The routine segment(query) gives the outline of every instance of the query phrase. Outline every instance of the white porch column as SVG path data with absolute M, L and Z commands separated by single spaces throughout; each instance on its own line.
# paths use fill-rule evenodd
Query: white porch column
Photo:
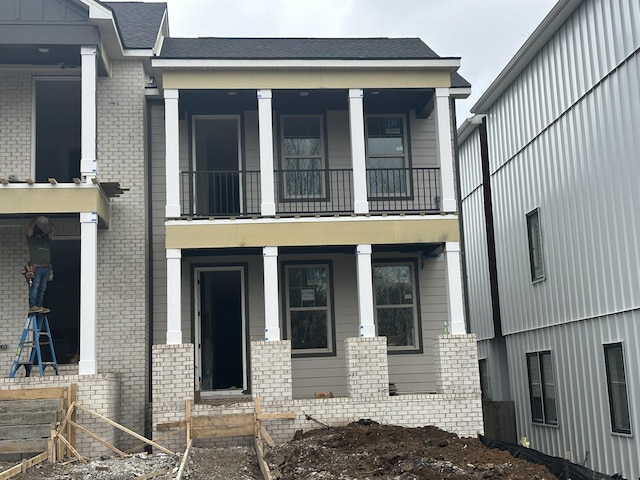
M 441 185 L 441 210 L 444 212 L 456 212 L 457 208 L 455 196 L 454 184 L 452 130 L 449 96 L 449 88 L 436 88 L 436 123 L 438 154 L 440 163 Z
M 180 195 L 179 168 L 179 112 L 178 107 L 179 91 L 176 89 L 169 89 L 164 91 L 165 111 L 165 141 L 166 155 L 165 159 L 166 169 L 166 217 L 171 218 L 180 217 Z
M 281 340 L 281 335 L 279 317 L 278 269 L 278 247 L 269 247 L 265 246 L 263 249 L 264 279 L 265 325 L 265 341 L 277 341 Z
M 80 172 L 87 182 L 97 175 L 97 150 L 96 152 L 97 126 L 96 88 L 97 82 L 97 51 L 96 46 L 81 46 L 81 151 Z
M 80 212 L 81 237 L 80 266 L 80 346 L 79 375 L 91 375 L 97 373 L 96 350 L 96 310 L 97 288 L 97 232 L 98 220 L 96 212 Z
M 467 334 L 464 319 L 462 278 L 460 258 L 460 242 L 446 242 L 445 250 L 446 254 L 447 280 L 448 316 L 449 333 L 453 334 Z
M 181 315 L 181 249 L 166 249 L 167 267 L 167 337 L 166 344 L 182 344 Z
M 257 90 L 259 125 L 259 145 L 261 188 L 261 215 L 266 216 L 273 216 L 276 212 L 275 206 L 274 185 L 274 167 L 273 144 L 272 91 L 268 90 Z
M 369 244 L 365 245 L 357 245 L 356 249 L 357 257 L 357 280 L 359 321 L 360 337 L 376 337 L 376 332 L 374 320 L 372 262 L 371 263 L 372 251 L 372 246 Z
M 354 213 L 369 213 L 369 207 L 367 197 L 366 162 L 365 145 L 364 115 L 363 96 L 363 89 L 349 89 L 350 140 L 351 145 L 353 176 L 354 192 Z

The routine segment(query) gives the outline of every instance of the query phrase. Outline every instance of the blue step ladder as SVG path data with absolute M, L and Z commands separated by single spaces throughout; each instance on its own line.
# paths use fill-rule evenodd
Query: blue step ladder
M 58 376 L 58 366 L 55 354 L 52 337 L 50 331 L 48 319 L 46 314 L 36 313 L 34 314 L 29 314 L 22 333 L 17 351 L 10 371 L 9 378 L 13 378 L 20 366 L 24 366 L 25 370 L 25 376 L 30 377 L 33 366 L 37 365 L 39 370 L 40 376 L 44 376 L 44 371 L 47 366 L 52 366 Z M 49 346 L 52 362 L 42 362 L 42 346 Z M 30 348 L 28 361 L 20 361 L 26 346 Z M 31 340 L 27 340 L 30 336 Z

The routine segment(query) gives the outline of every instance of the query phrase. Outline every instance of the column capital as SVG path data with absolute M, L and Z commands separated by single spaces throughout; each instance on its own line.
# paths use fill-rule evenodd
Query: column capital
M 445 251 L 448 252 L 460 252 L 460 242 L 445 242 Z
M 80 223 L 97 223 L 98 221 L 98 217 L 97 212 L 80 212 Z
M 97 47 L 94 45 L 91 45 L 87 46 L 81 46 L 80 51 L 81 55 L 96 55 L 97 53 Z
M 436 97 L 449 97 L 450 95 L 450 89 L 451 88 L 439 87 L 435 89 L 435 93 Z
M 165 100 L 170 99 L 179 99 L 179 90 L 177 89 L 165 89 L 164 92 L 164 98 Z
M 278 255 L 278 247 L 268 246 L 264 246 L 263 249 L 263 257 L 277 257 Z
M 363 98 L 363 89 L 355 88 L 353 89 L 349 89 L 349 98 Z
M 371 255 L 372 253 L 372 245 L 370 244 L 364 244 L 360 245 L 356 245 L 356 253 L 359 254 L 364 254 Z
M 260 89 L 258 90 L 257 91 L 257 98 L 260 99 L 272 99 L 273 95 L 271 89 Z
M 169 259 L 178 259 L 182 258 L 181 251 L 181 249 L 166 249 L 166 258 Z

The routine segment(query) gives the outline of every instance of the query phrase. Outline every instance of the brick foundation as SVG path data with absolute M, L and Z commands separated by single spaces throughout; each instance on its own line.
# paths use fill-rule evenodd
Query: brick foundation
M 349 398 L 358 399 L 388 398 L 389 392 L 389 382 L 386 337 L 357 337 L 345 339 L 345 351 L 347 366 L 348 383 L 347 387 Z

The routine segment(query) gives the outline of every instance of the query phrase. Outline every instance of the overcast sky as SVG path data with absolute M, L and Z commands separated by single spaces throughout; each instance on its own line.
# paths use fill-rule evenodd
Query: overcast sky
M 170 34 L 176 37 L 419 37 L 439 55 L 461 57 L 461 67 L 459 73 L 472 84 L 472 95 L 466 101 L 457 101 L 458 125 L 470 115 L 469 110 L 476 101 L 554 5 L 557 0 L 229 0 L 166 0 L 168 4 Z

